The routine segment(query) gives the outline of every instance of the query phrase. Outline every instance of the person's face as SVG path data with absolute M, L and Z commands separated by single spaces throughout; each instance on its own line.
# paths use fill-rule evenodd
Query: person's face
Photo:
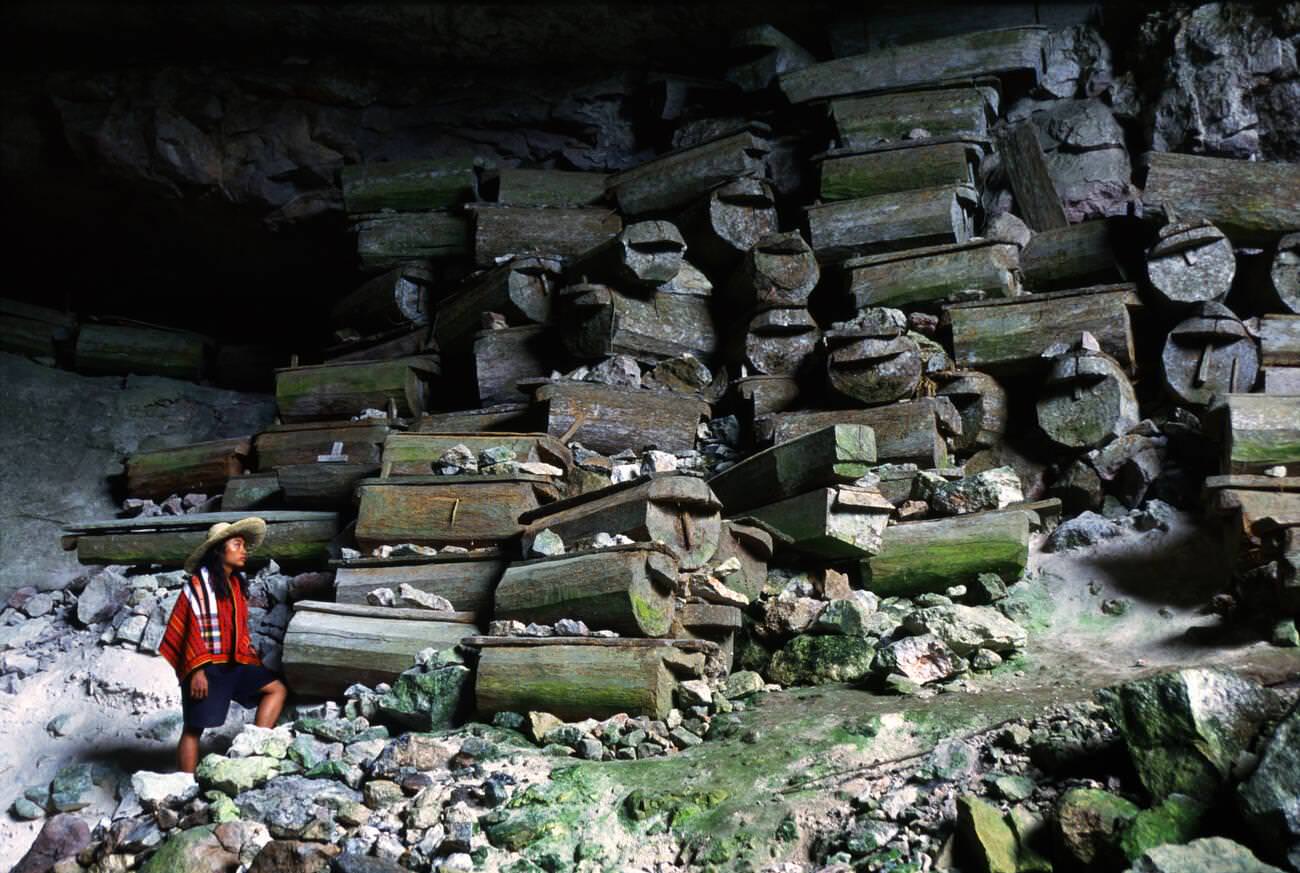
M 226 566 L 235 569 L 242 569 L 246 563 L 247 557 L 246 545 L 244 539 L 238 535 L 224 541 L 223 550 L 223 561 Z

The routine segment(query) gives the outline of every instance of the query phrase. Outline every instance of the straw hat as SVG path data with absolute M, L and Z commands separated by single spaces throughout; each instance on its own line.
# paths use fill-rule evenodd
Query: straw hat
M 211 526 L 204 541 L 191 552 L 184 565 L 186 572 L 194 573 L 209 548 L 216 544 L 237 536 L 244 538 L 247 551 L 251 553 L 264 541 L 267 531 L 267 524 L 263 519 L 256 517 L 248 517 L 232 523 L 219 522 Z

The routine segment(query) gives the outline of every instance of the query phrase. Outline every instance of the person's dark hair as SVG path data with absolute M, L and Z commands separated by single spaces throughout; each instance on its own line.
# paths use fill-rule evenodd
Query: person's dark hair
M 223 554 L 227 540 L 223 540 L 212 545 L 205 554 L 201 562 L 201 567 L 208 571 L 208 575 L 214 594 L 221 599 L 229 599 L 231 594 L 230 584 L 225 572 Z

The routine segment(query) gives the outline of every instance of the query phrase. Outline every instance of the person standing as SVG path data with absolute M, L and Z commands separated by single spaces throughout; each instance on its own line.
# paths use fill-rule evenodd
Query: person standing
M 193 773 L 198 763 L 201 736 L 205 728 L 221 726 L 227 718 L 231 701 L 256 710 L 255 725 L 272 728 L 278 719 L 287 696 L 286 684 L 262 664 L 249 635 L 244 567 L 249 554 L 263 542 L 268 528 L 264 520 L 251 516 L 232 523 L 220 522 L 210 527 L 204 542 L 191 553 L 184 566 L 190 577 L 170 613 L 160 651 L 176 672 L 182 693 L 183 728 L 177 751 L 178 769 Z

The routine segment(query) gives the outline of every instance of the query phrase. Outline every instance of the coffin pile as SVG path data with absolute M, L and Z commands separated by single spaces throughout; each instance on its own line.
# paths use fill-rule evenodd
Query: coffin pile
M 1204 491 L 1236 547 L 1235 595 L 1290 620 L 1300 606 L 1297 541 L 1300 517 L 1300 282 L 1296 276 L 1300 167 L 1165 153 L 1148 154 L 1139 198 L 1112 111 L 1100 100 L 1039 101 L 1047 31 L 1025 27 L 932 40 L 820 63 L 786 47 L 779 73 L 746 67 L 742 117 L 719 117 L 702 104 L 674 115 L 673 149 L 613 176 L 454 158 L 347 167 L 341 184 L 366 282 L 331 308 L 336 335 L 316 359 L 274 371 L 279 423 L 247 438 L 148 452 L 126 459 L 127 496 L 158 501 L 192 491 L 221 492 L 220 512 L 117 520 L 67 531 L 82 562 L 175 566 L 211 522 L 257 512 L 272 525 L 261 555 L 288 567 L 334 567 L 334 599 L 298 602 L 283 645 L 289 682 L 301 692 L 335 697 L 361 685 L 382 696 L 464 660 L 478 714 L 548 712 L 561 719 L 690 716 L 736 666 L 788 684 L 873 677 L 900 689 L 992 667 L 1024 645 L 1024 634 L 997 605 L 1025 568 L 1032 533 L 1087 510 L 1116 518 L 1154 498 L 1189 509 Z M 58 343 L 70 326 L 6 309 L 6 324 Z M 407 669 L 429 647 L 443 653 L 434 668 Z M 1120 168 L 1114 184 L 1093 185 L 1096 168 Z

